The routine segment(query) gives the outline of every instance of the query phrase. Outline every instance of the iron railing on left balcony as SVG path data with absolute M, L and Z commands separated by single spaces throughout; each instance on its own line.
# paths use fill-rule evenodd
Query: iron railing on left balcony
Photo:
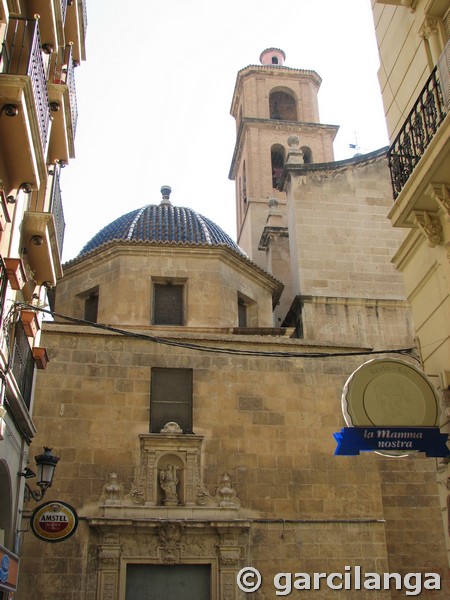
M 60 185 L 60 168 L 58 165 L 54 165 L 53 170 L 53 177 L 51 189 L 50 210 L 54 217 L 60 260 L 62 256 L 64 238 L 65 226 L 64 215 Z
M 10 17 L 6 34 L 2 46 L 0 62 L 1 74 L 7 75 L 28 76 L 31 82 L 35 104 L 43 151 L 45 151 L 49 130 L 50 118 L 49 103 L 46 82 L 46 75 L 42 56 L 38 20 L 15 17 Z
M 402 128 L 388 151 L 388 158 L 394 197 L 396 199 L 411 175 L 426 149 L 436 133 L 446 114 L 446 110 L 437 74 L 437 69 L 435 67 L 407 118 Z
M 30 409 L 32 388 L 35 363 L 31 348 L 24 328 L 20 319 L 14 324 L 14 335 L 12 353 L 12 364 L 11 369 L 20 392 L 27 408 Z

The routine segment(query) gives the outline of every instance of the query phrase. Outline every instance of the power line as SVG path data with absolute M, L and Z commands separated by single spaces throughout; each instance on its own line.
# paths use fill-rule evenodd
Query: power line
M 42 312 L 56 318 L 65 320 L 78 325 L 88 326 L 127 337 L 165 345 L 172 346 L 204 352 L 246 356 L 277 358 L 325 358 L 359 356 L 385 354 L 396 354 L 405 355 L 415 358 L 412 354 L 415 350 L 414 347 L 395 349 L 387 349 L 377 350 L 369 349 L 361 351 L 333 352 L 302 352 L 268 351 L 247 350 L 243 349 L 212 346 L 199 344 L 130 331 L 104 324 L 94 322 L 61 314 L 45 308 L 18 302 L 15 304 L 18 309 L 24 308 Z

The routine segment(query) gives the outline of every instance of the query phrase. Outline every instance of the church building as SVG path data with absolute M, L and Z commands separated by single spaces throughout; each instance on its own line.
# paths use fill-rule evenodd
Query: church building
M 148 205 L 134 207 L 99 231 L 65 267 L 56 287 L 53 321 L 45 321 L 41 338 L 50 359 L 45 374 L 37 378 L 34 411 L 37 433 L 33 448 L 49 443 L 60 460 L 45 502 L 65 503 L 77 513 L 77 528 L 69 538 L 49 544 L 29 531 L 22 533 L 21 573 L 16 600 L 236 600 L 246 598 L 241 570 L 250 567 L 252 597 L 266 600 L 287 594 L 290 573 L 293 594 L 295 572 L 304 574 L 300 588 L 318 599 L 336 597 L 398 598 L 419 590 L 444 600 L 449 593 L 448 566 L 436 480 L 436 460 L 423 454 L 335 456 L 335 435 L 345 424 L 340 401 L 348 378 L 366 361 L 396 359 L 420 369 L 409 304 L 391 259 L 402 238 L 385 217 L 392 200 L 385 149 L 334 162 L 333 141 L 338 127 L 320 122 L 318 106 L 319 74 L 285 65 L 284 51 L 270 47 L 260 55 L 260 64 L 244 67 L 237 75 L 230 111 L 236 122 L 236 142 L 229 175 L 236 183 L 237 242 L 207 217 L 188 207 L 173 205 L 168 184 L 148 196 Z M 21 529 L 28 530 L 37 504 L 28 502 Z M 379 574 L 381 587 L 363 587 L 364 573 Z M 320 581 L 313 574 L 336 575 Z M 426 587 L 429 572 L 437 577 Z

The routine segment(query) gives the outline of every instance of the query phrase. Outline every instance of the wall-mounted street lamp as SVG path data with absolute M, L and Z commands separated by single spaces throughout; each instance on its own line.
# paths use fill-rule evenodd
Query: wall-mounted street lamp
M 24 500 L 28 502 L 32 498 L 36 501 L 42 500 L 48 488 L 51 487 L 56 466 L 60 458 L 54 455 L 53 455 L 50 448 L 44 446 L 44 453 L 36 456 L 35 457 L 37 468 L 37 474 L 28 467 L 18 474 L 26 479 L 37 477 L 37 484 L 40 489 L 34 490 L 30 488 L 27 482 L 25 482 Z

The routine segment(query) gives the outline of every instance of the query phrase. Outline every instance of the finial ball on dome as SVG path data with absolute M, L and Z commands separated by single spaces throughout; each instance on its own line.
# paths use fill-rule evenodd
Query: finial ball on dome
M 170 203 L 170 197 L 171 191 L 172 191 L 170 186 L 164 185 L 163 185 L 160 190 L 162 195 L 162 203 Z

